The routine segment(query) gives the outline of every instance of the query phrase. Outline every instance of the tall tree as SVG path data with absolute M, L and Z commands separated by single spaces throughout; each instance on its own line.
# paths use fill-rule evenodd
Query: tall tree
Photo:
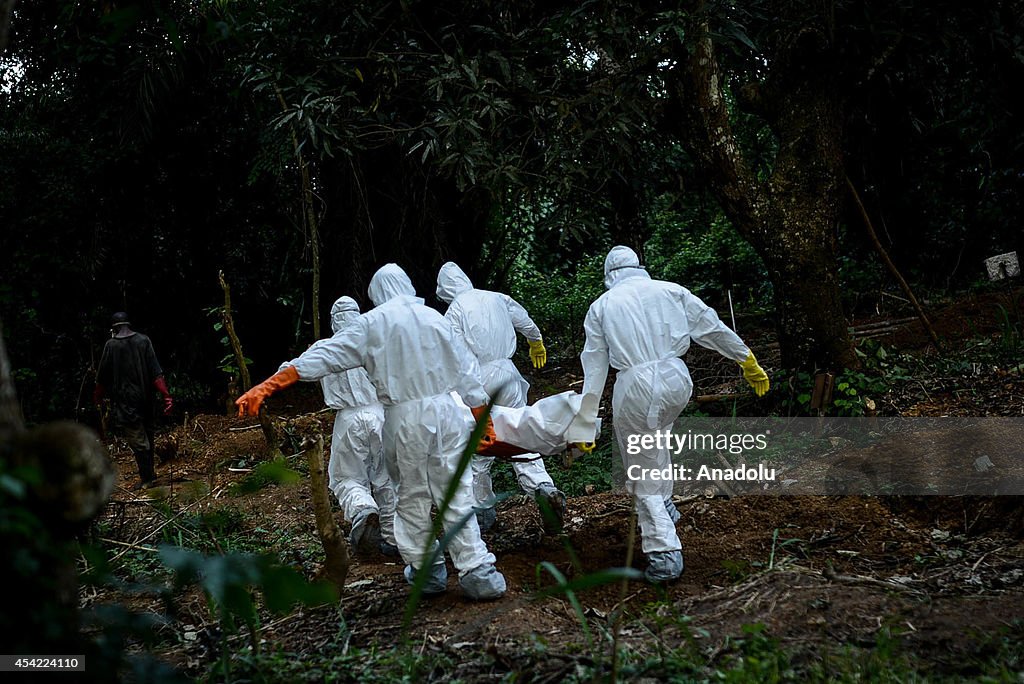
M 833 15 L 798 3 L 778 2 L 773 19 L 780 28 L 772 33 L 764 55 L 763 75 L 737 87 L 730 87 L 712 39 L 711 15 L 701 2 L 690 3 L 683 27 L 685 39 L 674 53 L 678 61 L 668 75 L 667 84 L 678 119 L 680 140 L 705 170 L 714 193 L 735 227 L 760 253 L 772 280 L 784 366 L 834 369 L 857 365 L 841 301 L 836 245 L 844 176 L 842 149 L 843 113 L 840 93 L 836 83 Z M 776 139 L 776 153 L 768 173 L 759 175 L 745 156 L 735 133 L 731 109 L 735 102 L 766 121 Z

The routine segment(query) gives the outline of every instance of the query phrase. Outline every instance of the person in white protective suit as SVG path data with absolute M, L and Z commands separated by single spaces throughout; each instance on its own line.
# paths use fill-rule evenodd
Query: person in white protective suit
M 384 409 L 364 368 L 360 367 L 323 377 L 321 381 L 326 406 L 336 410 L 328 471 L 330 488 L 335 494 L 346 518 L 351 524 L 350 543 L 358 551 L 378 550 L 385 555 L 398 556 L 393 524 L 396 502 L 395 488 L 389 476 L 384 461 L 382 434 L 384 422 Z M 336 300 L 331 309 L 331 323 L 333 334 L 338 335 L 361 316 L 357 302 L 347 295 Z
M 508 295 L 475 288 L 463 270 L 453 262 L 447 262 L 440 269 L 437 280 L 437 296 L 449 305 L 445 317 L 462 337 L 479 362 L 484 389 L 496 406 L 518 408 L 526 406 L 529 385 L 511 360 L 517 345 L 516 332 L 522 334 L 530 342 L 531 356 L 536 368 L 547 362 L 541 332 L 522 305 Z M 512 463 L 519 485 L 525 493 L 537 499 L 544 499 L 555 519 L 545 521 L 545 528 L 552 533 L 561 531 L 567 499 L 555 486 L 538 453 L 524 455 Z M 487 531 L 496 520 L 493 486 L 490 471 L 495 458 L 477 454 L 472 463 L 474 495 L 481 529 Z
M 431 505 L 440 505 L 476 424 L 469 406 L 485 405 L 487 398 L 479 379 L 479 364 L 446 320 L 417 297 L 407 274 L 395 264 L 386 264 L 373 275 L 368 291 L 375 308 L 356 319 L 342 333 L 315 345 L 274 376 L 247 392 L 237 403 L 242 414 L 256 415 L 263 400 L 270 394 L 299 380 L 312 381 L 353 368 L 364 367 L 386 412 L 383 434 L 385 459 L 397 487 L 398 500 L 394 524 L 395 540 L 406 565 L 405 577 L 411 584 L 419 567 L 430 564 L 425 593 L 441 593 L 447 588 L 447 570 L 436 540 L 431 540 Z M 466 595 L 477 600 L 501 597 L 506 589 L 505 579 L 494 566 L 495 558 L 483 544 L 473 510 L 472 473 L 467 467 L 443 518 L 443 526 L 451 537 L 447 549 L 460 575 L 459 582 Z
M 640 454 L 630 455 L 626 448 L 627 436 L 670 429 L 691 396 L 693 387 L 689 372 L 681 357 L 694 341 L 740 363 L 745 378 L 759 397 L 768 390 L 769 380 L 744 342 L 720 320 L 716 312 L 679 284 L 651 279 L 632 249 L 616 245 L 605 260 L 605 292 L 591 305 L 585 320 L 586 345 L 580 357 L 585 376 L 583 391 L 584 400 L 593 411 L 603 391 L 610 363 L 618 372 L 612 399 L 614 431 L 625 468 L 638 464 L 641 468 L 662 469 L 671 465 L 669 449 L 641 449 Z M 683 570 L 682 547 L 674 526 L 680 515 L 671 500 L 672 481 L 628 480 L 628 486 L 635 499 L 642 540 L 642 548 L 648 559 L 647 578 L 657 583 L 677 578 Z

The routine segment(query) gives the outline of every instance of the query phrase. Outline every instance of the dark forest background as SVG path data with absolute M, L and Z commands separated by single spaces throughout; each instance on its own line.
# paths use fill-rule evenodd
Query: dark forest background
M 349 293 L 367 307 L 366 284 L 377 266 L 396 260 L 431 303 L 439 264 L 454 259 L 481 285 L 510 291 L 537 315 L 555 356 L 577 354 L 585 305 L 600 292 L 600 265 L 607 248 L 620 242 L 637 248 L 655 276 L 675 279 L 719 307 L 730 289 L 741 312 L 763 312 L 778 330 L 784 366 L 807 369 L 855 365 L 846 321 L 898 290 L 873 251 L 845 180 L 855 186 L 886 249 L 920 294 L 936 298 L 982 283 L 984 258 L 1021 247 L 1024 61 L 1024 6 L 1019 2 L 705 2 L 531 2 L 111 1 L 4 3 L 11 22 L 0 66 L 0 313 L 22 403 L 29 420 L 71 415 L 86 404 L 111 312 L 129 310 L 135 327 L 151 336 L 181 407 L 209 409 L 224 392 L 228 349 L 215 325 L 223 299 L 216 275 L 222 269 L 232 287 L 236 324 L 257 379 L 328 331 L 327 313 L 335 297 Z

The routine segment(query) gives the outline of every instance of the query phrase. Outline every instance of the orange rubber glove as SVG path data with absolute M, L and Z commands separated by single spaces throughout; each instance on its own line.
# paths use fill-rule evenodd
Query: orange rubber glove
M 236 400 L 236 404 L 239 408 L 238 416 L 257 416 L 262 404 L 269 396 L 278 391 L 286 388 L 300 380 L 299 376 L 294 366 L 287 366 L 284 370 L 280 371 L 263 382 L 255 386 Z

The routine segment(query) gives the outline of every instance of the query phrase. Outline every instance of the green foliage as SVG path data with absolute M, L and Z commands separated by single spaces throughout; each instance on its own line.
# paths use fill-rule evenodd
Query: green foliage
M 540 271 L 534 263 L 518 258 L 509 279 L 510 294 L 525 307 L 542 331 L 552 362 L 556 359 L 569 361 L 569 357 L 576 357 L 582 349 L 583 323 L 591 303 L 604 292 L 603 277 L 603 255 L 595 255 L 584 260 L 570 273 Z
M 65 643 L 75 636 L 65 631 L 70 627 L 59 601 L 61 579 L 53 569 L 61 566 L 74 552 L 73 545 L 59 539 L 52 534 L 44 520 L 28 506 L 28 487 L 39 482 L 43 474 L 33 468 L 12 468 L 5 458 L 0 457 L 0 541 L 7 554 L 0 577 L 4 586 L 18 589 L 9 593 L 8 600 L 0 614 L 0 630 L 12 639 L 8 647 L 14 651 L 29 652 L 43 645 Z
M 232 378 L 236 379 L 241 377 L 240 370 L 237 359 L 229 338 L 227 334 L 223 334 L 219 339 L 219 343 L 222 349 L 225 353 L 217 365 L 218 369 Z M 207 308 L 206 313 L 215 320 L 212 325 L 214 331 L 219 333 L 224 331 L 223 313 L 224 306 Z M 252 360 L 243 356 L 243 362 L 247 367 L 252 365 Z
M 876 401 L 895 387 L 912 380 L 914 375 L 908 366 L 914 361 L 906 354 L 894 354 L 876 340 L 868 339 L 860 343 L 855 350 L 862 363 L 862 368 L 858 370 L 845 370 L 835 376 L 833 383 L 832 403 L 826 410 L 826 415 L 846 416 L 853 417 L 866 415 L 868 400 Z M 810 405 L 815 377 L 810 373 L 802 371 L 793 375 L 790 387 L 794 388 L 789 397 L 783 400 L 783 404 L 792 414 L 807 415 L 812 413 Z
M 644 577 L 643 573 L 633 568 L 609 568 L 586 574 L 570 580 L 553 564 L 545 560 L 536 566 L 536 581 L 540 587 L 542 570 L 555 578 L 556 585 L 540 591 L 536 595 L 540 598 L 564 595 L 572 607 L 576 618 L 582 629 L 588 650 L 595 655 L 596 660 L 600 659 L 595 647 L 588 622 L 582 606 L 577 597 L 577 592 L 613 583 L 631 580 L 642 581 Z
M 767 635 L 765 625 L 759 623 L 742 625 L 743 637 L 731 640 L 730 646 L 735 650 L 728 667 L 721 672 L 721 681 L 738 683 L 745 682 L 763 682 L 770 683 L 793 680 L 795 673 L 790 669 L 789 658 L 781 648 L 779 642 Z
M 265 607 L 273 613 L 283 613 L 297 605 L 316 606 L 335 602 L 338 598 L 334 587 L 326 583 L 310 584 L 295 570 L 279 565 L 274 557 L 265 555 L 233 554 L 207 556 L 191 550 L 172 546 L 161 546 L 160 560 L 175 573 L 173 590 L 177 592 L 190 585 L 197 584 L 203 589 L 211 611 L 219 622 L 222 636 L 221 653 L 221 673 L 229 678 L 231 662 L 226 640 L 243 626 L 247 629 L 253 651 L 260 649 L 257 635 L 258 609 L 250 590 L 257 587 L 262 595 Z
M 681 209 L 675 206 L 670 196 L 665 195 L 656 200 L 649 222 L 651 235 L 644 248 L 645 264 L 652 277 L 679 283 L 699 296 L 708 296 L 713 293 L 717 299 L 725 300 L 724 290 L 732 287 L 734 304 L 738 307 L 743 304 L 761 309 L 770 303 L 771 287 L 761 260 L 749 243 L 743 240 L 718 208 L 702 205 Z
M 363 648 L 349 646 L 345 637 L 343 644 L 333 644 L 314 654 L 289 652 L 281 650 L 270 652 L 243 652 L 235 655 L 232 673 L 238 680 L 266 684 L 357 682 L 364 684 L 390 684 L 394 682 L 411 682 L 426 681 L 446 675 L 456 677 L 461 658 L 457 661 L 447 653 L 415 647 Z M 217 672 L 210 680 L 218 682 Z
M 545 457 L 545 467 L 557 487 L 569 497 L 578 497 L 612 490 L 612 470 L 613 456 L 610 438 L 601 438 L 593 452 L 577 458 L 567 468 L 562 459 L 555 457 Z M 508 461 L 496 460 L 491 469 L 492 485 L 497 493 L 509 495 L 519 493 L 520 490 L 513 467 Z
M 841 292 L 843 298 L 844 310 L 853 312 L 862 311 L 877 303 L 881 295 L 882 288 L 890 282 L 890 276 L 874 253 L 860 246 L 855 238 L 847 236 L 845 232 L 840 235 L 844 241 L 842 248 L 843 252 L 838 256 L 840 281 L 842 285 Z
M 707 208 L 682 211 L 674 207 L 670 196 L 664 195 L 656 200 L 648 220 L 652 235 L 643 248 L 645 264 L 652 277 L 678 282 L 700 296 L 714 297 L 713 303 L 726 302 L 725 288 L 732 287 L 735 306 L 761 310 L 770 303 L 771 287 L 760 259 L 718 210 Z M 526 307 L 543 331 L 551 353 L 558 358 L 576 357 L 582 349 L 584 319 L 591 303 L 604 292 L 603 267 L 604 251 L 577 260 L 574 271 L 562 268 L 542 270 L 538 265 L 539 258 L 517 258 L 508 279 L 511 294 Z
M 722 559 L 721 566 L 726 572 L 730 581 L 735 583 L 740 581 L 750 575 L 752 571 L 752 566 L 750 562 L 744 559 Z
M 295 540 L 291 539 L 287 530 L 278 530 L 276 535 L 269 534 L 264 530 L 250 530 L 245 515 L 240 509 L 231 507 L 221 507 L 201 513 L 182 517 L 167 516 L 174 519 L 174 524 L 166 526 L 162 533 L 162 538 L 165 543 L 207 552 L 264 552 L 277 547 L 283 551 Z
M 229 493 L 234 496 L 241 496 L 255 492 L 273 484 L 286 485 L 300 481 L 302 477 L 300 473 L 290 468 L 284 458 L 258 463 L 243 479 L 230 487 Z

